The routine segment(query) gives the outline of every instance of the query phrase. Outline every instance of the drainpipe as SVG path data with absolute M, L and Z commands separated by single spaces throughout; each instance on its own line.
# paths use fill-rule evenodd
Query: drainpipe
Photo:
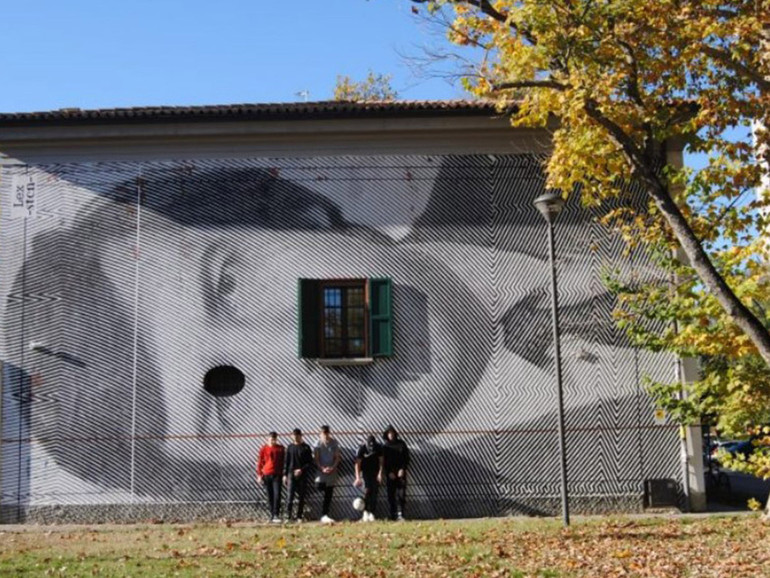
M 681 425 L 679 429 L 680 445 L 680 460 L 683 492 L 686 499 L 685 510 L 697 512 L 706 510 L 705 474 L 703 460 L 703 445 L 701 424 L 696 425 Z M 700 373 L 697 360 L 689 358 L 676 358 L 675 363 L 675 379 L 681 384 L 698 380 Z M 680 147 L 666 147 L 666 163 L 671 166 L 679 168 L 683 166 L 683 153 Z M 681 261 L 686 262 L 686 257 L 680 250 L 676 255 Z M 683 387 L 679 395 L 685 396 Z

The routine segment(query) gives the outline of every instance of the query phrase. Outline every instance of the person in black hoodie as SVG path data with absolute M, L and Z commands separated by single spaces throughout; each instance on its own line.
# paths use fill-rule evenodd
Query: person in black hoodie
M 296 520 L 301 521 L 303 517 L 303 512 L 308 480 L 314 462 L 312 449 L 303 440 L 301 429 L 293 429 L 294 442 L 286 448 L 284 464 L 284 482 L 288 487 L 287 510 L 287 517 L 289 521 L 293 521 L 293 503 L 296 492 L 298 499 L 298 504 Z
M 409 451 L 405 442 L 399 438 L 397 430 L 390 424 L 383 434 L 384 442 L 383 446 L 384 468 L 386 479 L 387 494 L 390 511 L 390 519 L 395 520 L 403 520 L 406 497 L 407 475 L 407 470 L 409 466 Z
M 376 440 L 375 435 L 369 435 L 364 443 L 359 447 L 354 462 L 355 476 L 354 487 L 364 487 L 364 497 L 365 507 L 361 521 L 368 522 L 375 521 L 375 517 L 378 489 L 383 477 L 383 458 L 382 447 Z

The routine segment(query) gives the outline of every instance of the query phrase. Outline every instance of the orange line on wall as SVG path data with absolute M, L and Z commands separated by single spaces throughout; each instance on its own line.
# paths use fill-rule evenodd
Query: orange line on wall
M 66 437 L 38 438 L 33 437 L 25 438 L 6 438 L 0 439 L 0 444 L 37 443 L 45 443 L 57 441 L 72 442 L 88 442 L 133 440 L 140 441 L 175 440 L 183 441 L 194 440 L 240 439 L 253 439 L 267 437 L 268 432 L 260 433 L 206 434 L 141 434 L 134 436 L 98 436 L 80 437 L 76 436 Z M 468 430 L 413 430 L 403 431 L 398 435 L 427 436 L 518 434 L 551 433 L 558 431 L 554 428 L 501 429 L 497 430 L 488 429 Z M 565 429 L 568 433 L 613 431 L 611 432 L 663 429 L 675 429 L 679 427 L 674 424 L 664 425 L 630 426 L 619 428 L 608 428 L 599 426 L 571 428 Z M 344 437 L 360 437 L 373 433 L 368 431 L 333 431 L 333 436 Z M 280 436 L 290 437 L 292 432 L 278 432 Z

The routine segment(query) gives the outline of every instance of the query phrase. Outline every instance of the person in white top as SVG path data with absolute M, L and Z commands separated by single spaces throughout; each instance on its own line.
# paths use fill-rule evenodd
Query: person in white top
M 334 486 L 341 457 L 338 441 L 331 436 L 329 425 L 323 425 L 320 430 L 319 440 L 315 446 L 314 451 L 314 456 L 318 474 L 316 478 L 316 485 L 319 491 L 323 491 L 322 514 L 320 520 L 323 523 L 333 523 L 334 521 L 329 515 L 330 508 L 333 495 Z

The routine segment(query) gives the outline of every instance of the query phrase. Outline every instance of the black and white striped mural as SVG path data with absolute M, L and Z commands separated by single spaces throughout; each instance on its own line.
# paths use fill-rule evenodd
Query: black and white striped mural
M 394 423 L 413 450 L 408 515 L 419 518 L 557 512 L 559 479 L 545 225 L 531 203 L 544 187 L 538 159 L 527 155 L 379 156 L 5 166 L 2 176 L 1 289 L 3 303 L 2 506 L 20 517 L 101 518 L 260 516 L 264 497 L 254 481 L 254 460 L 267 430 L 278 430 L 286 444 L 292 427 L 301 427 L 313 441 L 319 426 L 328 423 L 347 452 L 333 513 L 339 517 L 351 517 L 352 452 L 367 434 Z M 653 421 L 653 404 L 643 391 L 644 375 L 666 380 L 674 370 L 670 359 L 630 348 L 610 320 L 613 303 L 599 281 L 607 267 L 642 276 L 654 274 L 641 258 L 620 258 L 623 247 L 573 197 L 556 225 L 562 323 L 570 495 L 578 511 L 639 508 L 646 479 L 679 478 L 676 428 Z M 297 281 L 301 278 L 384 277 L 393 279 L 394 356 L 362 367 L 325 367 L 297 357 Z M 247 376 L 244 390 L 231 397 L 214 397 L 202 387 L 205 372 L 218 365 L 236 366 Z

